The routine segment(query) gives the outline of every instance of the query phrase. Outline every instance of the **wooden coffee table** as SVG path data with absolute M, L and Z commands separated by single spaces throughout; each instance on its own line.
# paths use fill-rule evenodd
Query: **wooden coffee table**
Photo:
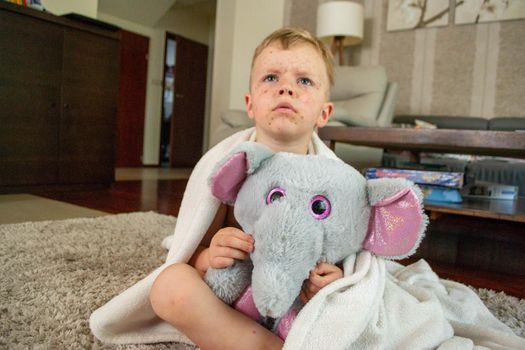
M 525 158 L 525 132 L 521 131 L 460 130 L 456 129 L 428 129 L 394 128 L 350 127 L 328 126 L 318 130 L 319 137 L 328 143 L 333 151 L 337 142 L 394 150 L 403 150 L 415 152 L 437 152 L 499 156 L 504 157 Z M 426 202 L 425 207 L 431 214 L 432 219 L 443 213 L 447 213 L 521 222 L 525 222 L 525 198 L 521 197 L 514 201 L 489 199 L 466 199 L 461 203 Z

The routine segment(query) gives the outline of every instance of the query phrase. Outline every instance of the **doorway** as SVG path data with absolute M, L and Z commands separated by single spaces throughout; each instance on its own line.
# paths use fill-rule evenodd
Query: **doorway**
M 143 164 L 142 160 L 143 148 L 146 96 L 147 76 L 147 59 L 149 47 L 149 38 L 132 32 L 121 30 L 120 75 L 117 115 L 116 163 L 116 167 L 141 167 Z
M 170 155 L 170 132 L 173 109 L 174 91 L 174 71 L 176 55 L 176 40 L 174 36 L 168 33 L 166 34 L 165 50 L 164 68 L 163 89 L 163 94 L 161 128 L 160 155 L 159 164 L 163 167 L 169 167 Z
M 166 32 L 161 121 L 161 137 L 159 157 L 159 164 L 164 167 L 193 167 L 202 156 L 206 89 L 206 77 L 208 54 L 208 47 L 184 37 Z

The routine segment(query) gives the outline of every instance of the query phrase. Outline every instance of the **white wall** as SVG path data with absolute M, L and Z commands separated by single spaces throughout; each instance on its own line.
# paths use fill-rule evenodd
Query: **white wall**
M 231 73 L 233 64 L 232 60 L 234 23 L 232 17 L 235 11 L 235 4 L 236 0 L 217 0 L 215 29 L 214 54 L 212 81 L 211 106 L 209 125 L 209 133 L 211 134 L 216 127 L 220 124 L 220 115 L 229 108 L 230 95 L 231 89 Z
M 244 95 L 248 90 L 250 67 L 254 49 L 271 32 L 283 26 L 285 6 L 285 0 L 218 0 L 217 4 L 215 45 L 214 56 L 211 109 L 210 120 L 210 135 L 220 124 L 220 115 L 229 109 L 245 109 L 244 102 Z
M 187 38 L 198 42 L 207 45 L 209 44 L 210 19 L 195 11 L 190 8 L 187 9 L 179 7 L 174 11 L 167 12 L 165 16 L 161 18 L 155 26 L 157 28 L 163 28 L 170 32 L 178 34 Z
M 97 18 L 98 0 L 42 0 L 42 4 L 47 11 L 53 14 L 57 15 L 61 15 L 71 13 L 75 13 L 79 14 L 93 18 Z

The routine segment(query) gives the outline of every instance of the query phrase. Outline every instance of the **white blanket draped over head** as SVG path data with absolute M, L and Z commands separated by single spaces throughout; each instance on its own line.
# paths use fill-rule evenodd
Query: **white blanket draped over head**
M 467 287 L 457 283 L 440 280 L 423 260 L 407 267 L 375 257 L 366 251 L 348 258 L 344 262 L 344 277 L 323 288 L 302 310 L 295 321 L 286 340 L 284 349 L 323 349 L 330 343 L 330 349 L 419 349 L 437 348 L 443 350 L 452 349 L 525 349 L 525 340 L 515 336 L 509 328 L 493 317 L 475 293 Z M 149 302 L 149 291 L 155 279 L 164 268 L 176 262 L 187 262 L 199 244 L 213 219 L 220 204 L 212 195 L 208 185 L 208 179 L 217 162 L 232 151 L 238 143 L 255 138 L 253 128 L 234 134 L 213 148 L 199 161 L 188 182 L 179 213 L 166 262 L 136 284 L 127 289 L 93 312 L 90 318 L 90 327 L 94 335 L 104 342 L 121 344 L 132 343 L 152 343 L 173 341 L 192 342 L 175 328 L 156 316 Z M 335 154 L 314 134 L 309 153 L 336 158 Z

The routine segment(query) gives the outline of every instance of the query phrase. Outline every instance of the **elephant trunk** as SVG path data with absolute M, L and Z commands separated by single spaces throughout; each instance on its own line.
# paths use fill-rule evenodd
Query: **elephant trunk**
M 300 293 L 302 283 L 308 276 L 308 271 L 299 271 L 295 272 L 289 271 L 277 271 L 274 266 L 267 265 L 254 267 L 252 278 L 253 278 L 253 296 L 255 304 L 261 315 L 275 318 L 282 317 L 292 305 L 294 301 Z
M 251 256 L 253 264 L 252 280 L 253 294 L 255 304 L 261 315 L 275 318 L 280 317 L 286 313 L 299 295 L 304 280 L 308 278 L 310 272 L 321 258 L 323 237 L 323 231 L 307 225 L 276 224 L 274 219 L 271 226 L 259 221 L 260 227 L 267 228 L 263 232 L 255 227 L 254 237 L 255 241 L 255 249 Z M 280 228 L 280 231 L 272 231 L 272 227 Z

